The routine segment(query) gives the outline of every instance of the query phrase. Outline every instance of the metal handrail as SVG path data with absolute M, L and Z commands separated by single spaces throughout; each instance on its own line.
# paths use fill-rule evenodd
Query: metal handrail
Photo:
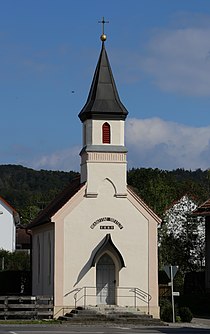
M 133 291 L 139 298 L 140 299 L 143 301 L 148 302 L 152 299 L 152 296 L 148 293 L 139 288 L 133 288 Z
M 65 294 L 64 297 L 65 297 L 74 292 L 78 293 L 79 291 L 83 289 L 83 287 L 81 288 L 77 288 L 70 291 Z
M 86 298 L 91 296 L 94 297 L 96 296 L 96 292 L 95 294 L 88 294 L 87 291 L 89 289 L 95 289 L 98 287 L 94 286 L 85 286 L 83 287 L 74 289 L 66 293 L 64 296 L 65 297 L 73 293 L 74 293 L 75 306 L 75 310 L 76 309 L 78 301 L 84 299 L 84 300 L 83 304 L 85 309 L 86 305 Z M 121 287 L 120 286 L 116 287 L 117 290 L 121 290 L 119 289 L 125 290 L 129 292 L 133 292 L 134 294 L 134 306 L 136 309 L 137 305 L 137 299 L 138 299 L 144 302 L 149 306 L 149 303 L 152 298 L 152 296 L 148 293 L 141 289 L 136 287 Z M 79 297 L 78 298 L 78 294 L 83 290 L 84 291 L 82 295 Z M 118 296 L 121 297 L 129 297 L 129 295 L 127 296 Z

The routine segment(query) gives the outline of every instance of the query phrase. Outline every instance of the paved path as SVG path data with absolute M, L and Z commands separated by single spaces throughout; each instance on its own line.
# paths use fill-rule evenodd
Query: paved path
M 115 325 L 108 324 L 100 325 L 91 325 L 87 326 L 83 325 L 74 325 L 70 324 L 64 325 L 6 325 L 0 325 L 0 334 L 135 334 L 199 334 L 210 334 L 210 328 L 209 323 L 202 324 L 206 321 L 194 319 L 194 321 L 190 324 L 170 324 L 170 326 L 158 327 L 146 327 L 135 325 L 137 326 Z
M 200 334 L 210 334 L 210 319 L 194 318 L 191 323 L 182 323 L 168 324 L 168 326 L 156 327 L 135 325 L 129 324 L 131 325 L 120 325 L 108 323 L 104 324 L 86 325 L 80 325 L 82 324 L 74 325 L 69 323 L 65 324 L 57 325 L 20 325 L 0 324 L 0 334 L 135 334 Z

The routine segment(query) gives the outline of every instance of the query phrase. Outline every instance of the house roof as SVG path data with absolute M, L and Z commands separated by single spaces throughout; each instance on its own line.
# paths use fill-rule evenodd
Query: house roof
M 121 102 L 118 94 L 114 79 L 111 68 L 106 51 L 104 42 L 102 42 L 102 46 L 98 62 L 96 68 L 92 83 L 87 101 L 85 105 L 79 114 L 79 119 L 83 122 L 87 119 L 121 119 L 125 119 L 128 113 L 127 109 L 124 106 Z
M 209 199 L 202 204 L 194 211 L 193 212 L 192 214 L 198 216 L 210 216 L 210 199 Z
M 61 192 L 41 211 L 40 212 L 36 218 L 26 227 L 28 228 L 32 228 L 41 225 L 45 223 L 51 222 L 51 217 L 59 210 L 82 188 L 84 184 L 80 184 L 80 175 L 79 177 L 75 177 L 65 189 Z
M 6 207 L 12 211 L 15 222 L 15 223 L 19 223 L 20 219 L 18 212 L 14 209 L 14 207 L 10 204 L 1 196 L 0 197 L 0 202 L 2 201 Z

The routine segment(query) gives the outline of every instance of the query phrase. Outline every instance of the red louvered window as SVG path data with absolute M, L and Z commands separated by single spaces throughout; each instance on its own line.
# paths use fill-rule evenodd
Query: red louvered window
M 102 129 L 102 140 L 104 144 L 110 144 L 110 126 L 107 122 L 103 124 Z

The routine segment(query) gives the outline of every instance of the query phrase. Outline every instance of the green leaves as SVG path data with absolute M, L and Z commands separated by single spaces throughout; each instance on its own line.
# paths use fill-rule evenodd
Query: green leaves
M 56 171 L 46 171 L 44 170 L 38 171 L 21 166 L 13 165 L 0 165 L 0 195 L 6 200 L 17 210 L 21 217 L 21 224 L 25 225 L 29 223 L 32 219 L 36 217 L 37 213 L 45 207 L 50 201 L 54 199 L 58 192 L 62 191 L 66 186 L 78 173 L 72 171 L 68 172 Z
M 0 271 L 4 270 L 9 271 L 26 271 L 30 270 L 30 256 L 27 252 L 23 251 L 19 251 L 11 252 L 4 250 L 0 250 Z

